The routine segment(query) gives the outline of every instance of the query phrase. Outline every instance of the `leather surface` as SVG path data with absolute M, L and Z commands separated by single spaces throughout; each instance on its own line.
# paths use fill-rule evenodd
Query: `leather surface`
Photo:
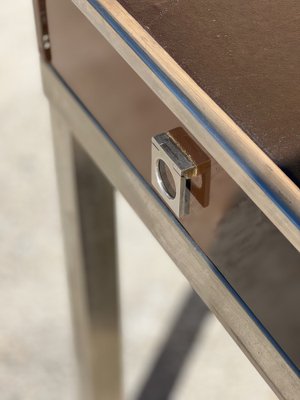
M 279 165 L 292 180 L 299 185 L 300 181 L 300 21 L 300 2 L 296 0 L 255 0 L 251 1 L 233 0 L 208 1 L 204 0 L 118 0 L 123 6 L 156 40 L 174 59 L 249 136 L 275 163 Z

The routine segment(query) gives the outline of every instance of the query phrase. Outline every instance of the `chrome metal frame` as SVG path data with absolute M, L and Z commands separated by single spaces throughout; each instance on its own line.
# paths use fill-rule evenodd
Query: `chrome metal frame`
M 170 64 L 165 62 L 166 55 L 164 50 L 158 52 L 157 43 L 122 7 L 117 0 L 71 0 L 99 32 L 173 113 L 196 140 L 222 167 L 288 240 L 300 252 L 300 244 L 299 221 L 300 212 L 298 188 L 289 179 L 250 139 L 246 145 L 236 138 L 248 136 L 218 107 L 211 107 L 202 99 L 195 102 L 194 92 L 198 89 L 202 92 L 199 86 L 193 87 L 189 93 L 186 92 L 187 82 L 180 73 L 174 81 L 174 69 L 178 72 L 176 63 L 171 59 Z M 152 56 L 153 52 L 146 52 L 150 48 L 156 51 L 155 61 Z
M 173 260 L 198 294 L 220 321 L 240 347 L 281 399 L 294 400 L 299 399 L 300 387 L 299 378 L 277 351 L 218 274 L 216 269 L 196 245 L 169 210 L 118 149 L 102 129 L 51 68 L 42 62 L 42 72 L 45 93 L 50 101 L 61 204 L 71 295 L 84 400 L 107 399 L 121 399 L 120 344 L 120 336 L 118 310 L 117 277 L 115 250 L 112 184 L 121 193 Z
M 157 191 L 177 217 L 180 217 L 188 213 L 189 209 L 189 196 L 186 184 L 186 177 L 185 175 L 186 171 L 192 171 L 197 168 L 192 161 L 188 159 L 186 155 L 182 151 L 172 140 L 167 133 L 162 133 L 152 138 L 152 155 L 151 178 L 152 184 Z M 159 162 L 163 161 L 169 170 L 173 178 L 175 187 L 175 193 L 173 197 L 168 193 L 168 189 L 159 169 Z
M 121 340 L 119 318 L 117 273 L 114 213 L 114 189 L 73 136 L 70 126 L 52 105 L 51 110 L 53 133 L 60 198 L 70 292 L 77 357 L 80 371 L 80 383 L 81 398 L 88 400 L 100 399 L 115 400 L 121 398 L 121 364 L 120 356 Z

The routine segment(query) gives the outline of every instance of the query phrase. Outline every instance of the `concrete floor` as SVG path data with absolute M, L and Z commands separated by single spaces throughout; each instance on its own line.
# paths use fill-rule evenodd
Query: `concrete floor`
M 76 375 L 66 282 L 53 160 L 50 126 L 47 103 L 42 93 L 31 3 L 26 0 L 19 0 L 12 2 L 3 2 L 0 11 L 0 129 L 1 135 L 0 162 L 0 400 L 77 400 Z M 171 325 L 190 289 L 175 267 L 120 196 L 117 197 L 117 204 L 124 343 L 125 389 L 126 399 L 133 400 L 145 381 Z M 204 400 L 277 399 L 215 318 L 209 314 L 204 320 L 178 380 L 169 397 L 174 400 Z

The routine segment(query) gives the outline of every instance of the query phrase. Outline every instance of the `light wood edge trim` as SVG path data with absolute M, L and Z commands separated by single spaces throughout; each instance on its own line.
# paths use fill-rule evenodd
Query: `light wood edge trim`
M 64 87 L 48 66 L 42 62 L 42 71 L 44 90 L 52 106 L 70 126 L 74 135 L 102 171 L 115 187 L 126 199 L 169 255 L 198 294 L 216 316 L 249 359 L 282 400 L 298 400 L 300 391 L 300 380 L 250 317 L 216 275 L 209 267 L 208 262 L 196 248 L 184 232 L 162 206 L 160 201 L 156 200 L 145 185 L 103 135 L 99 135 L 99 128 Z
M 264 192 L 211 135 L 208 135 L 206 130 L 199 122 L 174 95 L 170 95 L 170 91 L 123 40 L 87 0 L 72 0 L 96 28 L 144 81 L 159 97 L 182 122 L 193 135 L 239 185 L 245 192 L 296 248 L 300 251 L 300 233 L 298 229 L 272 201 Z M 276 192 L 281 190 L 287 195 L 282 186 L 287 182 L 292 184 L 286 186 L 292 189 L 289 204 L 291 209 L 299 211 L 300 205 L 300 197 L 299 190 L 267 156 L 241 131 L 241 133 L 251 145 L 257 149 L 257 153 L 262 154 L 263 158 L 272 166 L 264 166 L 270 171 L 269 176 L 271 176 L 271 170 L 276 179 L 282 175 L 281 186 L 277 187 Z M 116 6 L 119 13 L 125 13 L 127 18 L 132 22 L 132 18 L 123 8 L 119 9 L 120 5 L 114 1 L 110 2 L 102 0 L 102 3 L 110 4 L 109 9 Z M 210 103 L 214 104 L 202 90 L 194 83 L 193 90 L 198 90 L 203 93 Z M 227 119 L 229 119 L 221 109 L 219 114 L 224 114 Z M 147 40 L 154 40 L 146 33 L 148 35 Z M 257 164 L 259 161 L 258 156 L 256 158 Z M 133 20 L 133 25 L 138 24 Z M 189 76 L 186 81 L 190 81 Z M 278 176 L 274 171 L 278 171 Z M 125 23 L 122 18 L 121 22 Z

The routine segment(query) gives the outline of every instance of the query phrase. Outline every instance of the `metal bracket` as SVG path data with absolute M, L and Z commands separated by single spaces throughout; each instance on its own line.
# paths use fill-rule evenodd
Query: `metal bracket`
M 47 15 L 46 4 L 46 0 L 33 0 L 34 13 L 35 17 L 38 42 L 39 50 L 42 57 L 46 62 L 50 62 L 51 58 L 51 48 L 49 34 Z
M 209 200 L 210 178 L 210 159 L 182 128 L 177 128 L 165 133 L 159 134 L 152 138 L 152 184 L 157 191 L 176 216 L 180 218 L 190 212 L 190 195 L 192 194 L 200 204 L 204 207 L 208 206 Z

